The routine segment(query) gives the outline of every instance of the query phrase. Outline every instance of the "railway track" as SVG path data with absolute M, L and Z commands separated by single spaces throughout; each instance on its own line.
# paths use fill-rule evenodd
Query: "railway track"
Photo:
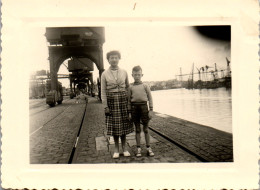
M 184 151 L 198 159 L 199 161 L 204 162 L 209 162 L 209 161 L 202 157 L 200 155 L 195 153 L 195 152 L 190 150 L 179 143 L 172 138 L 167 135 L 163 133 L 158 130 L 154 129 L 153 127 L 149 127 L 150 130 L 154 132 L 154 133 L 158 135 L 172 144 L 176 145 L 178 147 Z
M 85 117 L 86 114 L 87 104 L 86 104 L 83 115 L 81 121 L 80 126 L 78 130 L 76 139 L 69 158 L 68 164 L 72 164 L 72 163 L 74 156 L 78 143 L 81 131 Z
M 71 163 L 74 157 L 74 153 L 76 149 L 86 110 L 86 104 L 84 105 L 81 103 L 79 104 L 73 101 L 68 103 L 61 106 L 56 106 L 53 108 L 49 107 L 34 114 L 39 114 L 35 119 L 31 118 L 34 122 L 30 128 L 32 128 L 32 132 L 29 134 L 32 145 L 30 150 L 31 154 L 32 163 Z M 61 154 L 63 158 L 55 156 L 58 154 Z M 47 156 L 41 152 L 45 152 L 50 155 Z M 43 155 L 40 157 L 38 157 L 39 153 Z M 69 101 L 71 99 L 67 99 L 65 102 Z M 46 114 L 46 119 L 44 116 Z M 44 120 L 41 119 L 45 118 Z M 36 121 L 39 120 L 39 122 Z
M 56 117 L 53 117 L 42 125 L 41 127 L 30 133 L 30 137 L 32 135 L 41 129 L 45 126 L 50 122 L 52 121 L 67 110 L 67 109 L 71 107 L 72 106 L 69 106 L 66 108 L 55 116 Z
M 34 141 L 40 140 L 37 146 L 42 146 L 42 148 L 37 151 L 41 152 L 46 150 L 46 148 L 51 151 L 54 144 L 55 145 L 57 153 L 62 151 L 62 155 L 66 154 L 66 159 L 62 159 L 62 161 L 56 156 L 57 161 L 53 161 L 56 163 L 65 163 L 70 164 L 80 162 L 85 159 L 81 157 L 86 153 L 86 149 L 81 149 L 87 145 L 91 147 L 87 151 L 96 152 L 96 147 L 95 140 L 93 141 L 84 140 L 86 134 L 94 139 L 98 136 L 89 135 L 86 131 L 97 128 L 92 125 L 97 125 L 97 127 L 104 124 L 98 121 L 98 125 L 92 118 L 93 117 L 99 120 L 103 119 L 103 117 L 95 117 L 95 114 L 101 114 L 99 109 L 93 113 L 87 114 L 87 107 L 93 111 L 98 104 L 93 106 L 92 104 L 81 104 L 74 103 L 65 108 L 57 106 L 57 111 L 52 110 L 52 118 L 47 118 L 40 124 L 34 128 L 33 132 L 30 133 Z M 203 144 L 207 139 L 203 138 L 199 138 L 187 139 L 187 137 L 193 137 L 193 135 L 200 135 L 204 131 L 194 134 L 188 131 L 189 127 L 178 126 L 178 123 L 174 124 L 174 127 L 162 128 L 158 126 L 159 117 L 156 122 L 152 123 L 150 127 L 151 134 L 154 138 L 159 140 L 159 148 L 160 146 L 164 149 L 155 149 L 155 154 L 157 155 L 162 151 L 166 153 L 165 157 L 171 163 L 171 153 L 169 152 L 176 150 L 177 153 L 172 155 L 178 155 L 182 156 L 185 155 L 195 161 L 208 162 L 219 162 L 228 160 L 221 155 L 225 156 L 225 148 L 223 153 L 219 152 L 219 144 L 216 146 L 207 143 Z M 183 128 L 184 133 L 182 133 L 176 129 L 176 127 Z M 176 157 L 176 159 L 187 160 L 180 157 Z M 44 133 L 34 134 L 41 130 Z M 132 153 L 136 150 L 130 147 Z M 58 142 L 56 144 L 48 141 Z M 44 138 L 37 138 L 38 135 Z M 207 147 L 207 151 L 205 147 L 211 145 L 211 147 Z M 172 157 L 172 163 L 175 157 Z M 211 152 L 210 148 L 214 148 Z M 64 113 L 67 113 L 61 116 L 59 116 Z M 89 127 L 84 126 L 89 124 Z M 83 139 L 82 134 L 85 134 Z M 133 160 L 129 162 L 136 162 Z M 57 125 L 55 123 L 57 119 Z M 168 125 L 165 122 L 164 125 Z M 182 153 L 178 153 L 178 150 Z M 134 144 L 130 146 L 136 145 Z
M 149 127 L 151 131 L 152 131 L 157 135 L 164 139 L 164 140 L 169 142 L 175 146 L 176 148 L 176 146 L 183 151 L 190 155 L 194 157 L 199 161 L 203 162 L 207 162 L 209 161 L 205 159 L 199 155 L 183 146 L 179 143 L 170 137 L 166 135 L 160 131 L 157 130 L 151 127 Z M 80 126 L 77 132 L 77 136 L 75 140 L 74 145 L 71 151 L 70 157 L 68 163 L 68 164 L 72 164 L 74 159 L 76 155 L 75 154 L 78 144 L 80 138 L 83 138 L 79 135 L 81 134 L 81 129 L 82 129 L 86 114 L 86 111 L 87 105 L 86 103 L 86 107 L 83 114 Z
M 207 162 L 209 161 L 205 159 L 198 154 L 197 154 L 194 152 L 183 146 L 172 138 L 162 132 L 158 130 L 153 128 L 154 127 L 149 127 L 149 129 L 157 135 L 159 136 L 170 143 L 176 146 L 183 151 L 190 155 L 194 157 L 198 160 L 202 162 Z M 74 159 L 75 159 L 75 156 L 78 156 L 75 153 L 78 146 L 79 140 L 79 139 L 83 137 L 80 136 L 82 129 L 83 125 L 86 115 L 87 104 L 86 103 L 84 110 L 82 114 L 80 125 L 81 126 L 77 127 L 77 134 L 73 144 L 73 146 L 70 152 L 68 152 L 68 157 L 67 164 L 72 164 Z M 41 130 L 46 126 L 52 121 L 54 120 L 69 109 L 72 106 L 69 106 L 57 114 L 49 120 L 42 125 L 42 126 L 30 133 L 30 136 L 36 133 Z M 50 108 L 37 112 L 38 113 L 39 113 L 49 109 Z
M 44 103 L 40 103 L 36 105 L 38 106 L 30 107 L 30 109 L 37 108 L 38 108 L 45 105 L 47 106 L 45 109 L 35 112 L 30 114 L 29 116 L 33 116 L 40 113 L 45 111 L 53 107 L 48 106 L 46 103 L 45 101 Z M 63 103 L 68 101 L 71 99 L 66 99 L 62 101 L 64 102 Z
M 46 104 L 45 101 L 40 101 L 42 102 L 32 103 L 30 104 L 32 105 L 29 105 L 30 110 L 31 109 L 39 107 Z

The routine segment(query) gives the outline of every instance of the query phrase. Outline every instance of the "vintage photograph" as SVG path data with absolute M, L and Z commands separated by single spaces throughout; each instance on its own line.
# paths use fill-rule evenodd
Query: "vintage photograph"
M 2 0 L 1 57 L 1 173 L 2 187 L 8 189 L 182 189 L 257 189 L 259 178 L 258 160 L 259 156 L 259 23 L 258 2 L 249 0 L 214 1 L 163 1 L 98 1 L 66 0 L 60 1 L 36 0 L 11 1 Z
M 33 27 L 30 46 L 38 48 L 30 50 L 36 54 L 38 64 L 30 65 L 29 92 L 29 150 L 30 164 L 100 164 L 165 163 L 210 163 L 223 162 L 230 163 L 234 162 L 233 143 L 232 108 L 232 65 L 236 64 L 231 61 L 231 25 L 157 26 L 111 26 L 59 27 Z

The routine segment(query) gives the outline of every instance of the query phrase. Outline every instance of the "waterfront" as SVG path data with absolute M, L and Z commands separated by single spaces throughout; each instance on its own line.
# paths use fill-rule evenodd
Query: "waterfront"
M 51 107 L 46 104 L 45 99 L 38 99 L 30 100 L 30 164 L 65 164 L 122 163 L 179 163 L 202 162 L 233 162 L 233 139 L 231 134 L 217 130 L 171 116 L 166 117 L 162 113 L 156 112 L 149 127 L 150 131 L 150 144 L 155 154 L 154 157 L 147 156 L 145 145 L 145 138 L 143 132 L 141 137 L 142 157 L 135 157 L 136 148 L 135 132 L 127 135 L 127 148 L 131 155 L 130 157 L 124 157 L 121 149 L 120 159 L 115 159 L 111 158 L 114 152 L 114 142 L 112 138 L 105 133 L 105 117 L 103 107 L 101 102 L 95 98 L 88 96 L 88 101 L 82 100 L 71 99 L 66 95 L 62 104 Z
M 183 89 L 174 89 L 168 90 L 152 91 L 153 98 L 154 104 L 154 110 L 158 112 L 173 116 L 190 121 L 205 125 L 227 132 L 232 133 L 232 100 L 231 89 L 222 88 L 212 89 L 196 89 L 190 90 L 182 88 Z

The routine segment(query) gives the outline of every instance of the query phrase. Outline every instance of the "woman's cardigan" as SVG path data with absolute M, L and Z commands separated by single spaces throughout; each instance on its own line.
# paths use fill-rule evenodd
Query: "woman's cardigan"
M 106 93 L 109 92 L 118 92 L 127 91 L 129 86 L 129 84 L 128 75 L 126 71 L 120 68 L 118 68 L 117 77 L 117 81 L 111 70 L 111 68 L 109 68 L 109 69 L 103 72 L 101 78 L 101 95 L 102 103 L 104 107 L 108 107 L 107 102 L 107 97 Z

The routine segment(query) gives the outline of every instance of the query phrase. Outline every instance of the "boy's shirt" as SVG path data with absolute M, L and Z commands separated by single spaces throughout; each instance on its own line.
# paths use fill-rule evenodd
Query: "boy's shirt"
M 131 102 L 141 102 L 148 101 L 149 103 L 149 110 L 153 111 L 153 102 L 150 87 L 146 84 L 141 83 L 143 82 L 135 83 L 137 82 L 130 84 L 128 94 L 128 110 L 131 110 Z

